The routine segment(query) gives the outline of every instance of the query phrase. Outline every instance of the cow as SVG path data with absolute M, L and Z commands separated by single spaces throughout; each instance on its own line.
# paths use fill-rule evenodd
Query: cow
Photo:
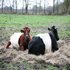
M 10 37 L 6 46 L 6 48 L 10 48 L 21 49 L 23 51 L 27 49 L 28 48 L 28 44 L 29 42 L 32 38 L 30 34 L 30 28 L 26 27 L 25 26 L 24 30 L 20 30 L 20 32 L 19 33 L 15 33 Z
M 37 34 L 39 35 L 33 36 L 33 37 L 30 41 L 28 45 L 28 53 L 31 54 L 40 55 L 40 54 L 44 55 L 44 54 L 52 51 L 53 52 L 54 52 L 59 49 L 58 48 L 57 42 L 59 39 L 58 35 L 57 28 L 55 28 L 55 26 L 50 27 L 52 28 L 48 28 L 49 32 L 47 33 L 41 34 Z

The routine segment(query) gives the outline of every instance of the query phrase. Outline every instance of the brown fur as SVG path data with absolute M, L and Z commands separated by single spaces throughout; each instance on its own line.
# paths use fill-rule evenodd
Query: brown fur
M 21 33 L 23 33 L 22 35 L 20 36 L 20 38 L 19 37 L 18 44 L 19 44 L 21 50 L 23 51 L 26 50 L 28 48 L 28 44 L 30 40 L 32 39 L 31 35 L 30 35 L 30 28 L 26 27 L 24 28 L 24 30 L 20 30 Z M 6 48 L 9 48 L 10 45 L 11 45 L 11 42 L 9 41 L 8 42 L 6 46 Z M 25 38 L 26 34 L 28 34 L 29 37 L 28 38 Z M 25 31 L 25 32 L 24 31 Z M 29 31 L 29 32 L 28 31 Z M 23 32 L 24 32 L 24 33 Z M 10 40 L 10 39 L 9 40 Z
M 31 35 L 29 34 L 30 37 L 26 40 L 24 36 L 24 34 L 22 34 L 19 39 L 19 42 L 18 42 L 22 51 L 27 49 L 28 48 L 28 44 L 31 39 Z

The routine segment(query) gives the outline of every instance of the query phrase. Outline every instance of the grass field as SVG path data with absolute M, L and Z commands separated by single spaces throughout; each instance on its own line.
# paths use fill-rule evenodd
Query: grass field
M 18 28 L 19 30 L 26 26 L 27 26 L 31 27 L 31 28 L 33 31 L 32 27 L 38 27 L 42 28 L 40 27 L 50 27 L 54 25 L 59 29 L 58 32 L 59 30 L 59 35 L 60 39 L 64 39 L 66 37 L 70 37 L 70 16 L 65 16 L 67 15 L 61 16 L 53 16 L 49 15 L 51 16 L 39 15 L 16 15 L 10 14 L 12 15 L 8 14 L 0 14 L 0 27 L 7 27 Z M 34 36 L 34 35 L 39 33 L 33 32 L 32 32 L 31 35 Z M 4 33 L 9 33 L 9 32 L 5 31 Z M 10 32 L 12 34 L 12 31 Z M 1 34 L 1 30 L 0 32 Z M 44 33 L 44 32 L 43 31 L 43 33 Z
M 65 23 L 70 23 L 70 16 L 48 16 L 42 15 L 44 16 L 38 15 L 16 15 L 4 14 L 0 14 L 0 24 L 1 22 L 0 26 L 3 27 L 16 27 L 13 25 L 25 25 L 29 24 L 30 26 L 35 26 L 36 25 L 36 27 L 42 27 L 42 25 L 40 24 L 36 24 L 38 23 L 54 23 L 63 24 L 64 26 Z M 47 24 L 45 25 L 43 26 L 50 26 Z M 32 25 L 30 25 L 31 23 Z M 67 24 L 69 25 L 70 25 L 70 24 Z
M 58 32 L 60 39 L 62 39 L 66 40 L 70 39 L 70 16 L 65 15 L 61 16 L 56 16 L 58 15 L 52 16 L 53 15 L 48 16 L 42 15 L 21 15 L 7 14 L 0 14 L 0 44 L 1 42 L 2 41 L 7 42 L 10 35 L 14 33 L 15 32 L 19 32 L 20 30 L 21 29 L 25 27 L 26 26 L 30 27 L 31 29 L 31 35 L 33 36 L 39 33 L 43 33 L 47 32 L 47 28 L 53 26 L 54 25 L 58 28 Z M 46 68 L 48 69 L 47 70 L 60 70 L 61 69 L 62 70 L 69 70 L 61 67 L 62 68 L 59 69 L 57 65 L 57 67 L 50 65 L 52 66 L 48 66 L 48 64 L 46 67 L 46 63 L 45 65 L 43 64 L 38 63 L 36 64 L 31 65 L 33 64 L 28 64 L 26 61 L 24 64 L 22 63 L 18 63 L 18 65 L 15 65 L 11 63 L 7 63 L 9 64 L 2 62 L 0 62 L 0 65 L 1 65 L 0 68 L 3 67 L 7 68 L 3 70 L 12 70 L 12 68 L 15 70 L 20 70 L 18 69 L 24 65 L 24 66 L 28 66 L 27 67 L 23 69 L 25 70 L 30 70 L 32 67 L 32 70 L 42 70 L 40 69 L 45 70 L 47 69 Z M 23 70 L 22 68 L 21 70 Z M 45 68 L 42 68 L 43 67 Z

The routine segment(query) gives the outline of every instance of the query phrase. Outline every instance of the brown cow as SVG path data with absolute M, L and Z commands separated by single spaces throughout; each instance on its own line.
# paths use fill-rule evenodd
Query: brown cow
M 27 49 L 28 48 L 28 44 L 29 42 L 32 38 L 30 34 L 30 28 L 26 27 L 25 26 L 24 30 L 20 30 L 20 32 L 19 33 L 15 33 L 10 37 L 8 42 L 6 46 L 6 48 L 14 48 L 19 49 L 19 48 L 23 51 Z

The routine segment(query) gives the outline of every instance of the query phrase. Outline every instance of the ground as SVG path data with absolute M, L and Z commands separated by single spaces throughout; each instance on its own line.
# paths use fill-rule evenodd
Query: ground
M 11 70 L 11 69 L 12 68 L 12 70 L 16 70 L 17 69 L 18 70 L 22 69 L 26 70 L 30 70 L 31 68 L 35 70 L 37 69 L 38 70 L 44 69 L 45 70 L 47 68 L 49 68 L 49 70 L 70 70 L 70 63 L 62 64 L 51 64 L 53 63 L 43 61 L 45 59 L 42 59 L 42 61 L 39 61 L 37 60 L 37 56 L 36 58 L 36 62 L 32 63 L 28 63 L 27 65 L 28 60 L 22 61 L 24 63 L 18 62 L 13 63 L 12 61 L 13 57 L 15 58 L 16 60 L 15 56 L 16 58 L 16 55 L 15 53 L 18 51 L 12 50 L 13 51 L 14 55 L 11 53 L 10 54 L 11 50 L 10 52 L 8 48 L 8 50 L 3 48 L 1 48 L 0 51 L 0 57 L 4 55 L 4 57 L 0 58 L 0 69 L 7 70 Z M 19 31 L 19 29 L 14 28 L 0 27 L 1 32 L 0 33 L 0 39 L 1 37 L 0 42 L 0 47 L 5 47 L 9 37 L 11 36 L 11 34 L 15 32 Z M 34 34 L 37 33 L 49 32 L 47 31 L 47 27 L 32 27 L 31 33 L 32 32 L 34 32 Z M 65 42 L 66 45 L 69 46 L 70 46 L 70 37 L 66 38 L 63 38 Z M 65 56 L 63 57 L 68 57 L 69 60 L 70 58 L 70 57 L 68 54 Z M 6 55 L 11 56 L 12 56 L 12 57 L 5 57 Z M 50 56 L 46 59 L 48 60 L 48 58 L 51 60 L 51 57 Z M 20 51 L 19 51 L 20 52 L 16 54 L 23 53 Z M 22 60 L 22 57 L 18 58 L 21 60 Z M 61 48 L 58 52 L 63 50 L 61 50 Z M 9 64 L 10 66 L 8 66 L 6 65 Z M 58 53 L 56 52 L 58 55 L 60 55 Z M 65 54 L 63 53 L 61 52 L 61 54 Z M 30 57 L 34 57 L 32 55 Z M 55 53 L 54 56 L 56 57 Z M 9 31 L 9 33 L 6 32 Z M 50 69 L 51 66 L 52 69 Z M 9 67 L 11 66 L 12 66 L 13 67 Z M 26 55 L 25 53 L 24 55 Z M 33 59 L 35 58 L 31 58 Z M 12 30 L 12 33 L 11 32 Z M 53 54 L 52 55 L 53 57 Z

